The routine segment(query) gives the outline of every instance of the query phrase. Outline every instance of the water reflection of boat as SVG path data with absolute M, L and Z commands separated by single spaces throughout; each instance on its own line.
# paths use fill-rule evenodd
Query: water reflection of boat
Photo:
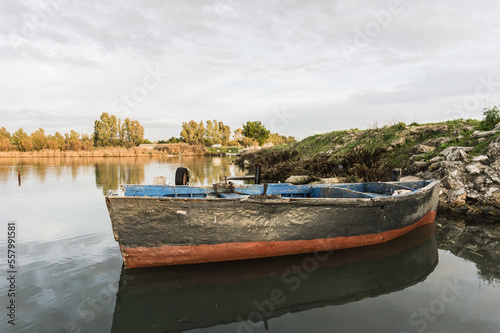
M 437 245 L 433 225 L 426 225 L 390 242 L 372 246 L 329 252 L 241 261 L 128 270 L 122 269 L 112 328 L 112 332 L 180 332 L 192 329 L 251 320 L 266 320 L 291 312 L 297 312 L 329 305 L 339 305 L 400 290 L 424 280 L 436 266 L 438 259 Z

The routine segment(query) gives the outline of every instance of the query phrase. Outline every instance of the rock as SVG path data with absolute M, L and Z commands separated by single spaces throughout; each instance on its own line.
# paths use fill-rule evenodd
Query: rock
M 500 177 L 496 176 L 490 176 L 490 179 L 494 182 L 498 184 L 500 184 Z
M 396 140 L 392 141 L 391 146 L 395 147 L 398 146 L 399 146 L 405 143 L 406 139 L 405 137 L 400 137 L 402 138 L 394 139 Z
M 430 163 L 434 163 L 439 162 L 443 160 L 443 157 L 439 156 L 437 156 L 429 160 Z
M 440 168 L 441 166 L 442 165 L 438 162 L 434 162 L 436 163 L 431 163 L 428 168 L 430 172 L 431 171 L 434 171 Z
M 292 176 L 288 177 L 285 181 L 285 183 L 290 183 L 296 185 L 308 184 L 309 183 L 318 179 L 307 175 L 295 175 L 297 176 Z
M 459 191 L 464 188 L 464 183 L 467 180 L 465 168 L 462 163 L 458 162 L 441 162 L 442 167 L 441 171 L 444 176 L 442 183 L 443 187 L 450 191 Z
M 159 177 L 154 177 L 153 180 L 153 185 L 166 185 L 167 183 L 167 178 L 164 176 L 157 176 Z
M 471 192 L 467 193 L 467 197 L 472 199 L 477 200 L 479 196 L 479 193 L 476 191 Z
M 346 179 L 343 177 L 334 177 L 332 178 L 321 178 L 317 181 L 314 183 L 321 184 L 334 184 L 346 182 Z
M 438 147 L 447 142 L 451 141 L 451 139 L 446 137 L 441 137 L 439 138 L 426 140 L 423 144 L 426 145 L 436 147 Z
M 421 154 L 429 152 L 434 151 L 436 148 L 432 146 L 429 146 L 421 144 L 414 147 L 414 148 L 417 154 Z
M 494 129 L 490 131 L 474 131 L 471 136 L 474 137 L 483 138 L 488 137 L 497 133 L 498 131 L 498 129 Z
M 456 196 L 454 200 L 451 202 L 450 203 L 450 207 L 455 208 L 462 206 L 466 204 L 466 198 L 467 194 L 465 193 L 462 194 L 457 196 Z
M 437 171 L 427 171 L 423 173 L 422 177 L 425 179 L 439 179 L 440 177 L 440 170 L 435 170 Z
M 491 164 L 489 165 L 498 171 L 500 171 L 500 136 L 496 138 L 488 145 L 487 150 L 487 155 Z
M 497 187 L 492 187 L 488 189 L 485 196 L 488 197 L 492 195 L 498 191 L 500 189 Z M 500 193 L 497 194 L 500 195 Z
M 475 157 L 471 160 L 474 162 L 479 162 L 483 163 L 488 161 L 489 160 L 488 156 L 484 155 L 480 155 L 480 156 Z
M 492 205 L 498 208 L 500 208 L 500 192 L 497 187 L 492 189 L 496 189 L 494 192 L 490 193 L 488 192 L 489 195 L 485 197 L 484 202 L 486 204 Z
M 445 157 L 446 161 L 467 161 L 467 152 L 473 150 L 473 147 L 463 147 L 453 146 L 447 148 L 440 152 L 441 155 Z
M 466 170 L 472 175 L 476 175 L 481 173 L 481 171 L 479 167 L 480 163 L 472 163 L 474 164 L 469 164 L 466 166 Z
M 424 169 L 428 167 L 430 163 L 425 161 L 416 161 L 412 163 L 414 164 L 413 165 L 418 169 Z
M 422 180 L 422 178 L 415 176 L 405 176 L 400 179 L 401 182 L 409 182 L 418 181 Z
M 444 133 L 448 131 L 448 125 L 444 124 L 437 124 L 435 125 L 427 125 L 423 126 L 413 127 L 410 130 L 410 134 L 415 135 L 420 135 L 426 133 Z

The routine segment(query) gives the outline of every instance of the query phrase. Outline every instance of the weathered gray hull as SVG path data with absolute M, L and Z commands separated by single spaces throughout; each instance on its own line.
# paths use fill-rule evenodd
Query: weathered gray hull
M 284 255 L 354 247 L 381 243 L 398 237 L 422 225 L 433 222 L 438 204 L 439 187 L 437 181 L 414 193 L 405 196 L 356 199 L 348 198 L 322 198 L 236 199 L 133 197 L 107 196 L 106 198 L 115 237 L 120 245 L 126 268 L 232 260 Z

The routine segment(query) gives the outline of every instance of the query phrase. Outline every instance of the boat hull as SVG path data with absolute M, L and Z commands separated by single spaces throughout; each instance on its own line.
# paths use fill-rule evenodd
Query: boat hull
M 115 238 L 119 243 L 125 267 L 131 268 L 186 264 L 246 259 L 333 250 L 378 244 L 397 238 L 423 225 L 433 223 L 436 213 L 439 191 L 438 185 L 433 183 L 418 191 L 401 197 L 359 198 L 332 198 L 216 199 L 107 196 L 106 200 L 112 222 Z
M 280 330 L 271 319 L 328 306 L 336 306 L 350 303 L 356 309 L 354 303 L 366 298 L 389 294 L 412 286 L 426 279 L 438 264 L 438 251 L 433 225 L 427 225 L 393 241 L 373 246 L 337 251 L 240 261 L 131 270 L 124 269 L 121 273 L 111 331 L 116 332 L 182 332 L 220 325 L 227 325 L 223 331 L 219 326 L 211 331 L 250 332 L 259 325 L 263 329 L 266 321 L 271 329 Z M 380 326 L 372 331 L 391 331 L 391 322 L 380 322 Z M 253 325 L 244 330 L 245 321 Z M 270 297 L 278 292 L 281 297 Z

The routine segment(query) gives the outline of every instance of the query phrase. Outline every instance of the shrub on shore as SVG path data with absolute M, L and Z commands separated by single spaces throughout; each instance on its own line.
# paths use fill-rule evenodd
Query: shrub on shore
M 187 143 L 171 143 L 169 144 L 159 144 L 153 147 L 155 151 L 158 151 L 172 155 L 178 154 L 187 155 L 205 155 L 209 154 L 207 150 L 204 146 L 200 145 L 191 145 Z

